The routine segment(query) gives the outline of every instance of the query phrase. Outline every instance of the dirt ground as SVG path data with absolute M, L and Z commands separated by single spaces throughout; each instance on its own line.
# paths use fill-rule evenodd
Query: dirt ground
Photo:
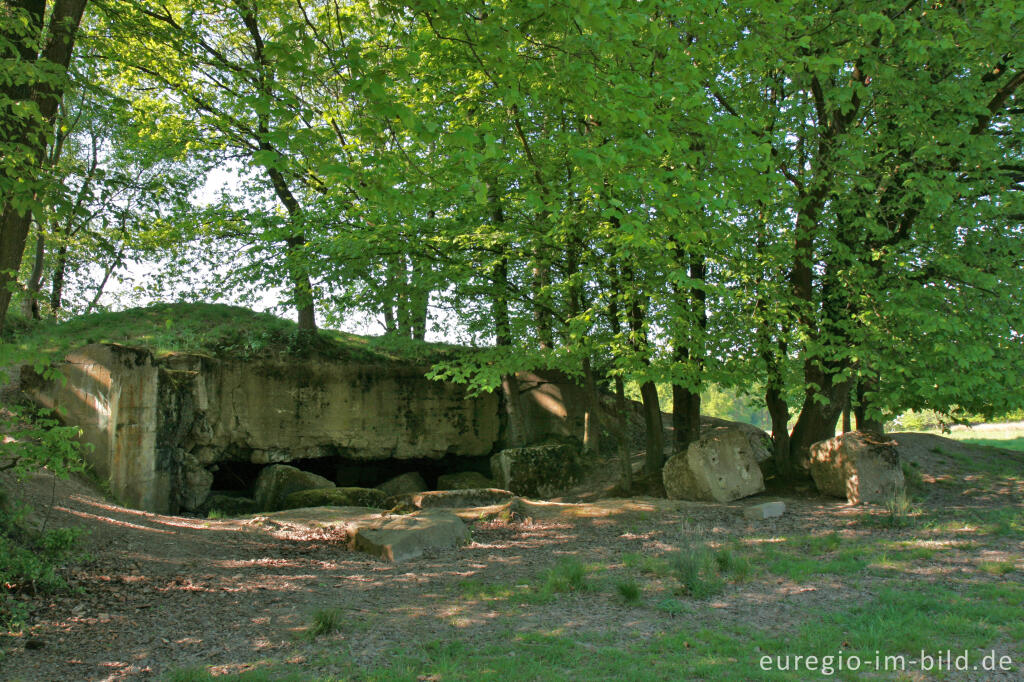
M 344 660 L 310 671 L 319 675 L 338 675 L 387 665 L 386 653 L 392 645 L 454 637 L 470 642 L 507 636 L 509 627 L 487 600 L 468 598 L 460 587 L 468 580 L 510 585 L 529 580 L 562 556 L 575 555 L 588 562 L 616 565 L 624 553 L 658 554 L 699 537 L 713 543 L 739 538 L 754 542 L 782 536 L 836 531 L 845 536 L 873 532 L 857 522 L 867 511 L 805 491 L 776 491 L 727 505 L 681 502 L 647 497 L 597 500 L 571 505 L 537 505 L 510 520 L 483 519 L 471 524 L 473 543 L 396 566 L 347 550 L 344 535 L 309 523 L 256 525 L 245 520 L 212 520 L 152 514 L 116 506 L 83 479 L 56 482 L 44 473 L 13 486 L 17 496 L 43 511 L 55 499 L 48 524 L 85 527 L 88 557 L 70 568 L 67 575 L 78 592 L 41 598 L 22 594 L 31 607 L 31 627 L 21 634 L 0 636 L 0 680 L 110 680 L 158 678 L 168 671 L 197 665 L 212 666 L 214 674 L 258 668 L 265 660 L 299 662 L 311 660 L 319 644 L 301 636 L 315 611 L 329 604 L 347 614 L 343 630 Z M 809 609 L 826 608 L 832 600 L 857 598 L 823 583 L 810 585 L 768 575 L 734 587 L 724 596 L 683 613 L 690 623 L 753 623 L 782 632 Z M 570 597 L 524 610 L 513 627 L 527 629 L 556 624 L 562 629 L 615 630 L 628 621 L 631 638 L 666 631 L 673 616 L 650 609 L 632 609 L 614 601 L 579 600 Z M 934 436 L 915 436 L 901 442 L 903 457 L 917 463 L 927 484 L 948 473 L 950 464 L 934 451 L 938 442 L 947 452 L 968 447 Z M 1021 503 L 1024 489 L 966 496 L 961 488 L 936 486 L 928 505 L 986 507 Z M 781 519 L 753 522 L 743 519 L 743 506 L 770 499 L 784 499 L 788 510 Z M 946 555 L 923 580 L 949 580 L 970 560 L 965 551 Z

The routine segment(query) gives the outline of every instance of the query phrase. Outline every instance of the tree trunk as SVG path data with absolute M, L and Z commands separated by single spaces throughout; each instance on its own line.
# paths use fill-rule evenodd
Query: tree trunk
M 628 421 L 629 411 L 625 395 L 624 382 L 621 374 L 614 377 L 615 387 L 618 434 L 618 452 L 620 467 L 620 475 L 622 487 L 627 493 L 631 491 L 633 482 L 632 473 L 631 452 L 628 429 Z M 614 335 L 618 336 L 621 331 L 621 324 L 619 316 L 619 310 L 616 297 L 612 297 L 609 302 L 608 314 L 610 326 Z
M 533 313 L 540 349 L 553 349 L 553 327 L 551 319 L 551 313 L 548 298 L 547 289 L 550 284 L 550 266 L 542 262 L 538 262 L 533 269 L 533 280 L 532 284 L 533 292 Z
M 600 452 L 600 398 L 590 358 L 584 358 L 583 363 L 585 402 L 583 448 L 585 452 L 596 454 Z
M 628 428 L 628 410 L 622 376 L 615 376 L 615 394 L 618 428 L 618 457 L 620 469 L 620 481 L 624 492 L 628 494 L 632 488 L 632 467 Z
M 700 383 L 695 388 L 673 385 L 673 411 L 674 453 L 685 453 L 691 443 L 699 439 L 701 430 L 701 406 Z M 696 328 L 694 335 L 698 340 L 695 349 L 692 342 L 685 346 L 677 346 L 674 359 L 679 363 L 693 364 L 697 369 L 699 383 L 704 366 L 703 336 L 707 328 L 706 293 L 703 286 L 692 286 L 689 291 L 690 306 L 697 315 Z M 704 282 L 706 278 L 706 264 L 703 256 L 691 254 L 689 261 L 689 278 L 695 282 Z M 676 252 L 681 262 L 684 255 L 678 248 Z
M 293 295 L 297 312 L 297 322 L 299 330 L 303 332 L 311 332 L 317 329 L 313 296 L 313 287 L 306 269 L 290 262 L 289 267 L 289 274 L 293 284 Z M 291 191 L 282 173 L 275 168 L 266 168 L 276 195 L 285 207 L 291 219 L 295 219 L 301 214 L 301 208 Z M 300 258 L 296 255 L 305 243 L 305 234 L 301 231 L 285 239 L 285 243 L 288 251 L 287 260 L 291 261 Z M 267 150 L 273 149 L 266 144 Z
M 512 338 L 509 305 L 508 259 L 502 256 L 495 266 L 492 282 L 492 309 L 496 346 L 507 347 L 512 345 Z M 501 387 L 508 424 L 506 443 L 515 446 L 526 445 L 525 423 L 523 418 L 518 380 L 514 373 L 508 373 L 501 377 Z M 504 226 L 505 218 L 495 182 L 488 182 L 488 199 L 490 207 L 492 223 L 496 226 Z
M 63 291 L 67 267 L 67 247 L 66 243 L 61 243 L 58 249 L 56 262 L 54 267 L 54 271 L 50 299 L 51 315 L 56 319 L 63 304 Z
M 412 339 L 420 341 L 425 340 L 429 303 L 429 292 L 426 292 L 423 283 L 424 278 L 421 271 L 417 267 L 416 259 L 410 258 L 410 274 L 408 303 L 410 307 L 409 317 L 410 323 L 410 335 Z
M 870 432 L 880 435 L 884 435 L 884 423 L 874 418 L 868 417 L 870 410 L 869 400 L 867 396 L 875 387 L 876 382 L 871 379 L 861 377 L 857 385 L 856 394 L 857 398 L 855 410 L 856 424 L 858 431 Z
M 32 63 L 40 59 L 56 64 L 63 74 L 69 66 L 75 39 L 87 0 L 57 0 L 50 18 L 48 42 L 40 56 L 36 54 L 33 45 L 41 33 L 45 8 L 45 0 L 18 0 L 7 3 L 11 9 L 23 9 L 27 11 L 30 25 L 28 31 L 2 36 L 5 41 L 14 45 L 22 61 Z M 53 127 L 58 105 L 63 93 L 62 87 L 49 78 L 30 87 L 21 83 L 4 86 L 0 91 L 15 103 L 34 99 L 39 111 L 39 119 L 8 132 L 9 140 L 20 143 L 34 152 L 36 170 L 42 165 L 46 156 L 47 136 Z M 0 330 L 2 330 L 11 299 L 11 287 L 20 269 L 33 212 L 28 208 L 15 208 L 12 196 L 3 197 L 4 206 L 0 219 Z
M 645 473 L 649 476 L 659 475 L 664 462 L 663 424 L 656 385 L 650 380 L 641 385 L 641 392 L 646 430 L 646 446 Z M 644 323 L 645 312 L 640 300 L 641 294 L 634 293 L 627 314 L 630 330 L 630 341 L 633 351 L 641 356 L 641 360 L 646 366 L 651 362 L 647 356 L 647 338 Z M 624 275 L 629 284 L 636 285 L 635 278 L 630 270 Z
M 790 457 L 792 462 L 805 472 L 809 464 L 810 448 L 814 443 L 834 438 L 837 423 L 848 398 L 850 383 L 846 381 L 835 384 L 831 375 L 818 368 L 805 367 L 805 376 L 809 377 L 808 383 L 816 384 L 821 390 L 807 389 L 799 418 L 793 430 L 790 442 Z M 827 400 L 827 404 L 820 401 L 823 396 Z M 808 365 L 814 362 L 809 360 Z
M 39 305 L 39 295 L 45 258 L 45 237 L 40 231 L 37 236 L 34 254 L 33 268 L 25 289 L 25 299 L 23 303 L 23 317 L 34 319 L 41 319 Z
M 772 423 L 773 457 L 779 476 L 783 478 L 793 478 L 796 471 L 796 468 L 790 457 L 790 437 L 788 427 L 789 411 L 787 403 L 778 384 L 770 381 L 766 391 L 765 401 Z
M 672 415 L 673 431 L 673 453 L 678 454 L 685 453 L 691 443 L 699 439 L 701 425 L 700 421 L 701 399 L 700 394 L 678 385 L 673 385 L 673 411 Z
M 660 475 L 665 460 L 664 456 L 663 425 L 657 388 L 654 382 L 648 381 L 641 386 L 641 393 L 645 419 L 647 452 L 645 462 L 645 474 L 652 478 Z

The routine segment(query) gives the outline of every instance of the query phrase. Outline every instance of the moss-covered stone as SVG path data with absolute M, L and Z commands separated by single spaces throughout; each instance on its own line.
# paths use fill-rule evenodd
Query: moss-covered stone
M 468 471 L 448 474 L 444 474 L 438 477 L 437 490 L 459 490 L 482 489 L 493 488 L 493 482 L 481 473 L 473 471 Z
M 384 508 L 387 496 L 383 491 L 373 488 L 343 487 L 341 488 L 328 488 L 304 490 L 291 493 L 285 499 L 282 506 L 284 510 L 307 507 L 330 506 Z
M 460 508 L 492 506 L 511 502 L 514 496 L 510 491 L 491 488 L 482 489 L 468 489 L 429 491 L 405 494 L 389 498 L 386 504 L 387 508 L 406 510 L 437 508 Z
M 428 487 L 422 476 L 417 472 L 408 472 L 390 479 L 376 487 L 388 496 L 394 496 L 425 491 Z
M 580 481 L 583 471 L 583 463 L 579 445 L 575 443 L 559 442 L 502 450 L 491 458 L 492 475 L 498 487 L 520 495 L 532 497 L 552 497 L 562 494 Z
M 289 465 L 275 464 L 264 468 L 260 473 L 255 486 L 255 500 L 260 511 L 276 511 L 282 509 L 285 499 L 294 492 L 314 489 L 335 488 L 335 483 L 321 476 L 297 468 Z

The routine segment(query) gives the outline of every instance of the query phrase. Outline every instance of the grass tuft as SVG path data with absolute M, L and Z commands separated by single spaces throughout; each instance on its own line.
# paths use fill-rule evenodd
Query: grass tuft
M 640 601 L 642 594 L 642 588 L 635 580 L 630 579 L 616 581 L 615 586 L 618 593 L 627 603 L 636 603 Z
M 337 632 L 341 629 L 343 613 L 338 609 L 320 609 L 314 613 L 311 625 L 305 632 L 306 636 L 311 639 Z
M 718 574 L 713 557 L 706 547 L 698 546 L 679 551 L 670 555 L 668 560 L 673 574 L 679 582 L 681 591 L 696 599 L 706 598 L 719 593 L 724 586 L 724 582 Z

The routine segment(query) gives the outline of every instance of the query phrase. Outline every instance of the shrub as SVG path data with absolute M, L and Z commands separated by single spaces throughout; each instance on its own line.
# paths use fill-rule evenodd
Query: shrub
M 60 575 L 60 568 L 73 554 L 81 530 L 72 528 L 34 529 L 27 523 L 28 507 L 13 504 L 0 487 L 0 623 L 8 630 L 16 630 L 24 625 L 27 612 L 25 605 L 14 598 L 17 593 L 30 591 L 34 594 L 65 589 L 68 585 Z M 11 471 L 18 481 L 43 468 L 60 478 L 85 470 L 79 444 L 75 439 L 82 433 L 78 427 L 61 425 L 52 411 L 25 406 L 0 407 L 0 471 Z

